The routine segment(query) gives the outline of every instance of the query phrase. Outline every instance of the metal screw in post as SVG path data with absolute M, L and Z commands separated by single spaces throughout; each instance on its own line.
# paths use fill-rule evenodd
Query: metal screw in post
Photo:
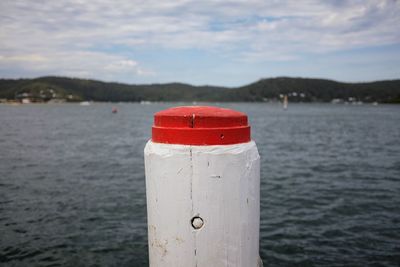
M 193 217 L 191 221 L 192 227 L 197 230 L 201 228 L 204 224 L 204 222 L 202 218 L 197 216 L 195 217 Z

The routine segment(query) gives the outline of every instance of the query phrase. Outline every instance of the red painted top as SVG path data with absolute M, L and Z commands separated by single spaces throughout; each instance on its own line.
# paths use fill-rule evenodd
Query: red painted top
M 245 143 L 251 141 L 250 132 L 250 128 L 246 114 L 233 110 L 215 107 L 205 106 L 183 106 L 168 109 L 158 112 L 154 116 L 154 124 L 152 128 L 152 141 L 158 143 L 193 145 L 223 145 Z

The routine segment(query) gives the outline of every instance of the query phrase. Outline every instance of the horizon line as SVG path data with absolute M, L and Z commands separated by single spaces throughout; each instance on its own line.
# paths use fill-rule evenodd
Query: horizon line
M 347 84 L 360 84 L 381 82 L 394 81 L 400 80 L 400 78 L 388 79 L 377 80 L 363 81 L 342 81 L 333 79 L 317 77 L 291 76 L 284 76 L 286 75 L 260 78 L 252 82 L 246 83 L 242 85 L 236 86 L 215 85 L 209 84 L 195 84 L 176 81 L 166 82 L 142 83 L 130 83 L 118 81 L 110 81 L 93 78 L 74 77 L 70 76 L 50 75 L 46 75 L 30 78 L 25 77 L 13 78 L 7 78 L 1 77 L 0 80 L 33 80 L 49 78 L 61 78 L 83 80 L 92 81 L 104 83 L 114 83 L 131 86 L 144 86 L 159 85 L 178 84 L 190 86 L 195 87 L 209 87 L 234 88 L 239 88 L 247 86 L 264 80 L 283 79 L 303 79 L 331 81 L 332 82 Z

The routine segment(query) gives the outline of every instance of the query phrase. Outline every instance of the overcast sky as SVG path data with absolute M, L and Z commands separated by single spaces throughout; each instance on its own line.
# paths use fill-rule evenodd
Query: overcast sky
M 178 82 L 232 86 L 244 85 L 262 78 L 281 76 L 319 77 L 344 81 L 365 81 L 400 78 L 400 1 L 392 0 L 264 0 L 211 1 L 189 0 L 115 0 L 111 1 L 95 0 L 56 1 L 0 0 L 0 78 L 34 77 L 52 75 L 87 78 L 130 83 L 149 83 Z

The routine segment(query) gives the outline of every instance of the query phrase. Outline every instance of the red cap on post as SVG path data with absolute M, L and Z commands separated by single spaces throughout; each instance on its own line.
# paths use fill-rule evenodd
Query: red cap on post
M 152 141 L 158 143 L 174 144 L 193 145 L 223 145 L 245 143 L 251 141 L 250 132 L 250 128 L 246 114 L 233 110 L 215 107 L 203 106 L 185 106 L 172 108 L 158 112 L 154 116 L 154 125 L 152 128 Z

